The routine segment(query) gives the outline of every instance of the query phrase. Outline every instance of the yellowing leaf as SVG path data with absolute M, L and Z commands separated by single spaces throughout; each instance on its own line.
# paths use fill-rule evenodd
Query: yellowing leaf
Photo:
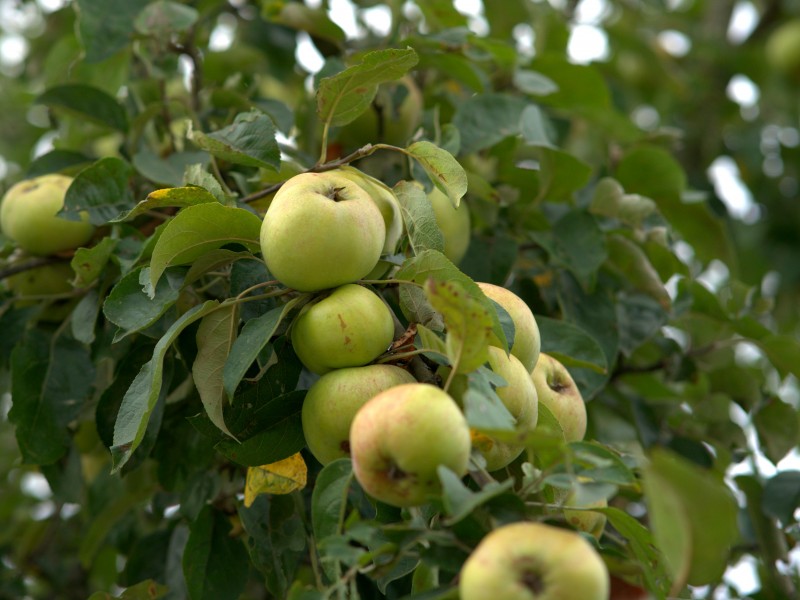
M 307 481 L 307 467 L 300 453 L 296 453 L 288 458 L 271 464 L 248 468 L 245 487 L 245 507 L 250 507 L 259 494 L 286 494 L 305 488 Z

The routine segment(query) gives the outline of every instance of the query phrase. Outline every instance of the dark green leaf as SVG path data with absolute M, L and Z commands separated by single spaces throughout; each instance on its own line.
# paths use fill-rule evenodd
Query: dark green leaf
M 765 513 L 787 525 L 794 522 L 794 513 L 800 505 L 800 471 L 781 471 L 768 480 L 764 486 L 763 495 L 763 506 Z
M 551 355 L 568 367 L 574 367 L 590 369 L 597 373 L 607 373 L 608 367 L 606 358 L 597 341 L 589 334 L 574 324 L 537 315 L 536 321 L 539 328 L 542 342 L 541 351 Z
M 237 538 L 230 536 L 231 525 L 225 514 L 206 506 L 191 525 L 189 538 L 185 548 L 183 560 L 183 569 L 190 600 L 236 600 L 244 589 L 247 579 L 249 561 L 245 547 Z
M 790 452 L 800 446 L 800 416 L 794 407 L 776 398 L 769 398 L 754 415 L 753 421 L 762 444 L 762 449 L 767 456 L 775 465 Z
M 444 240 L 441 231 L 437 225 L 434 211 L 423 189 L 417 185 L 403 181 L 395 186 L 394 191 L 401 206 L 403 218 L 411 247 L 416 254 L 428 249 L 443 251 L 444 247 Z
M 468 154 L 493 146 L 509 136 L 517 136 L 520 132 L 520 122 L 522 114 L 528 103 L 523 99 L 513 96 L 495 93 L 474 95 L 459 106 L 453 118 L 453 123 L 458 129 L 461 135 L 461 153 Z
M 198 11 L 192 7 L 167 0 L 156 0 L 139 13 L 134 22 L 135 30 L 142 34 L 163 38 L 168 36 L 173 32 L 180 32 L 188 29 L 198 20 Z
M 101 159 L 83 170 L 76 176 L 66 193 L 64 208 L 59 215 L 67 219 L 78 220 L 81 212 L 86 211 L 91 222 L 96 225 L 102 225 L 115 220 L 121 214 L 131 209 L 135 202 L 129 182 L 133 174 L 133 168 L 122 159 L 110 157 Z
M 232 125 L 208 134 L 196 130 L 189 133 L 191 139 L 202 149 L 217 157 L 233 163 L 253 167 L 262 167 L 277 171 L 280 167 L 280 151 L 275 136 L 275 125 L 269 116 L 257 110 L 237 115 Z
M 65 84 L 50 88 L 36 98 L 36 102 L 52 108 L 62 109 L 83 119 L 91 121 L 123 132 L 127 131 L 128 125 L 127 116 L 122 106 L 112 97 L 102 90 L 88 85 L 80 84 Z
M 511 489 L 515 483 L 512 478 L 500 483 L 493 481 L 487 484 L 478 492 L 474 492 L 465 486 L 457 475 L 445 466 L 440 465 L 437 470 L 442 486 L 442 500 L 445 510 L 448 515 L 446 524 L 450 526 L 455 524 L 469 516 L 475 509 Z
M 89 63 L 97 63 L 111 56 L 129 44 L 133 30 L 133 23 L 136 16 L 150 0 L 76 0 L 76 8 L 78 12 L 78 30 L 81 41 L 85 49 L 85 60 Z

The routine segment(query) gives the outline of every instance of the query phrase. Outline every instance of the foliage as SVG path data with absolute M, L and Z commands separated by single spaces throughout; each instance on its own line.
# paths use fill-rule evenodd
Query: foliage
M 0 4 L 27 16 L 27 57 L 17 65 L 3 62 L 0 78 L 0 173 L 4 190 L 23 178 L 61 171 L 74 177 L 62 215 L 86 212 L 99 231 L 86 247 L 42 259 L 21 256 L 9 240 L 0 239 L 2 278 L 43 264 L 69 262 L 75 275 L 69 292 L 22 298 L 0 290 L 0 386 L 5 393 L 0 428 L 0 515 L 0 598 L 456 598 L 457 572 L 485 533 L 511 520 L 544 520 L 566 526 L 555 491 L 579 488 L 586 502 L 607 498 L 607 532 L 596 542 L 617 589 L 644 589 L 655 598 L 737 592 L 725 570 L 746 557 L 757 566 L 759 599 L 796 597 L 800 579 L 786 564 L 800 543 L 798 471 L 774 469 L 798 446 L 799 291 L 797 78 L 769 68 L 763 47 L 771 31 L 800 12 L 790 0 L 759 3 L 758 25 L 743 40 L 727 34 L 734 3 L 717 0 L 607 2 L 597 24 L 608 38 L 608 58 L 587 65 L 569 60 L 566 43 L 585 3 L 509 0 L 487 3 L 482 26 L 449 2 L 355 1 L 359 36 L 348 36 L 320 3 L 264 0 L 76 0 L 50 13 L 33 1 Z M 261 218 L 280 184 L 299 172 L 328 170 L 350 163 L 395 188 L 407 232 L 398 254 L 383 256 L 389 276 L 370 280 L 398 317 L 396 341 L 378 361 L 406 366 L 419 379 L 444 384 L 439 365 L 470 375 L 466 416 L 477 433 L 524 441 L 527 452 L 501 472 L 487 473 L 476 452 L 465 479 L 443 469 L 441 496 L 421 508 L 398 510 L 367 497 L 354 478 L 348 458 L 323 467 L 307 452 L 299 416 L 304 394 L 314 380 L 296 358 L 286 332 L 310 296 L 284 288 L 267 272 L 257 243 Z M 588 404 L 587 441 L 566 444 L 547 410 L 535 432 L 514 432 L 485 363 L 489 334 L 511 345 L 514 327 L 473 282 L 503 284 L 525 300 L 537 316 L 544 350 L 567 365 Z M 470 249 L 458 266 L 446 259 L 431 208 L 413 181 L 467 204 L 473 221 Z M 743 220 L 729 215 L 707 173 L 719 157 L 730 157 L 757 201 Z M 724 91 L 733 76 L 748 77 L 762 94 L 756 104 L 737 105 Z M 309 42 L 324 60 L 320 72 L 310 75 L 296 55 Z M 366 24 L 378 10 L 392 17 L 388 34 Z M 418 111 L 404 109 L 410 85 L 422 92 Z M 691 45 L 686 54 L 669 50 L 675 37 Z M 33 494 L 39 472 L 51 494 Z

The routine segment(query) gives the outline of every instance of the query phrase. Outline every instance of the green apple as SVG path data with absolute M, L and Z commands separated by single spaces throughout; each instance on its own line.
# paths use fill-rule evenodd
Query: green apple
M 383 249 L 384 254 L 393 254 L 404 232 L 402 213 L 399 202 L 393 191 L 381 181 L 355 168 L 348 166 L 344 166 L 332 172 L 350 179 L 367 191 L 380 211 L 383 218 L 386 230 L 386 237 Z
M 767 60 L 771 67 L 785 74 L 800 77 L 800 19 L 793 19 L 784 23 L 775 29 L 768 38 L 765 48 Z
M 422 505 L 441 491 L 437 468 L 442 464 L 460 476 L 466 474 L 470 453 L 470 433 L 466 419 L 455 401 L 438 387 L 421 383 L 410 383 L 393 387 L 373 397 L 357 412 L 350 429 L 350 444 L 355 477 L 369 495 L 385 503 L 400 507 Z
M 536 390 L 528 371 L 516 357 L 496 347 L 489 347 L 489 362 L 491 369 L 506 381 L 507 385 L 497 388 L 496 393 L 514 418 L 516 428 L 522 430 L 534 430 L 538 420 L 538 402 Z M 481 433 L 476 433 L 472 435 L 473 445 L 479 449 L 487 461 L 487 471 L 493 471 L 504 468 L 522 453 L 524 447 L 501 442 Z
M 587 426 L 587 415 L 585 405 L 582 396 L 573 379 L 562 363 L 542 352 L 531 376 L 537 391 L 539 402 L 545 405 L 553 414 L 561 426 L 567 442 L 579 441 L 584 438 Z
M 608 600 L 610 587 L 608 570 L 599 554 L 580 534 L 541 523 L 519 522 L 497 528 L 484 538 L 464 563 L 459 578 L 460 600 Z
M 379 296 L 365 287 L 355 284 L 345 284 L 314 304 L 307 305 L 293 323 L 291 329 L 291 338 L 294 349 L 301 362 L 312 372 L 323 374 L 333 369 L 366 365 L 387 350 L 394 337 L 394 323 L 391 311 Z
M 370 196 L 362 187 L 346 177 L 329 172 L 299 174 L 284 183 L 271 202 L 263 221 L 260 234 L 262 254 L 271 274 L 288 287 L 301 291 L 316 291 L 335 287 L 358 280 L 372 271 L 380 257 L 386 237 L 386 230 L 382 215 Z
M 48 306 L 39 312 L 39 319 L 55 322 L 64 320 L 75 305 L 74 298 L 58 298 L 58 296 L 74 291 L 70 281 L 74 276 L 74 272 L 69 263 L 65 262 L 58 262 L 37 267 L 17 273 L 5 279 L 5 285 L 11 292 L 20 298 L 13 303 L 18 308 L 49 302 Z
M 56 216 L 63 206 L 67 190 L 72 182 L 72 178 L 57 174 L 51 174 L 20 182 L 11 187 L 5 195 L 0 206 L 0 224 L 3 234 L 15 243 L 20 248 L 33 255 L 44 256 L 76 248 L 85 244 L 90 240 L 94 232 L 94 226 L 88 222 L 88 214 L 82 212 L 80 221 L 72 221 Z
M 310 388 L 304 400 L 301 414 L 304 434 L 309 450 L 323 466 L 336 459 L 350 456 L 349 432 L 354 417 L 359 408 L 380 392 L 401 384 L 415 382 L 413 376 L 403 369 L 392 365 L 369 365 L 367 366 L 337 369 L 321 376 Z
M 515 330 L 513 343 L 510 352 L 518 358 L 528 371 L 532 371 L 538 360 L 541 346 L 541 339 L 539 329 L 533 313 L 525 302 L 514 293 L 502 287 L 488 283 L 478 282 L 478 285 L 487 297 L 499 304 L 510 315 Z M 500 346 L 499 340 L 491 333 L 490 338 L 490 344 Z
M 600 508 L 606 508 L 608 505 L 607 499 L 603 498 L 588 502 L 581 502 L 577 493 L 573 490 L 567 494 L 564 504 L 563 514 L 569 524 L 579 530 L 587 533 L 599 540 L 605 528 L 607 519 L 605 514 L 585 509 Z
M 463 258 L 469 247 L 471 232 L 471 224 L 470 213 L 463 199 L 458 208 L 454 208 L 449 198 L 436 187 L 428 195 L 435 215 L 436 221 L 444 237 L 444 253 L 453 263 L 458 264 Z

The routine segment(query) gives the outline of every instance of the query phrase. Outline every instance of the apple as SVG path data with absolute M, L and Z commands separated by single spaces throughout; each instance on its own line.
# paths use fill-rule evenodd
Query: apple
M 491 369 L 506 381 L 507 385 L 496 388 L 496 393 L 514 418 L 516 428 L 522 430 L 535 430 L 538 418 L 538 402 L 536 390 L 528 371 L 517 358 L 496 347 L 489 347 L 489 362 Z M 524 447 L 501 442 L 481 433 L 473 433 L 473 445 L 479 449 L 487 461 L 487 471 L 494 471 L 504 468 L 522 453 Z
M 471 220 L 468 208 L 463 200 L 457 209 L 453 207 L 449 198 L 436 187 L 428 194 L 435 216 L 436 221 L 444 238 L 444 253 L 454 264 L 458 264 L 467 252 L 470 241 L 471 229 Z
M 387 350 L 394 337 L 394 323 L 391 311 L 379 296 L 365 287 L 355 284 L 347 284 L 337 288 L 316 303 L 307 305 L 293 323 L 291 329 L 292 344 L 299 359 L 312 372 L 323 374 L 333 369 L 366 365 Z
M 602 498 L 589 502 L 581 502 L 574 490 L 567 494 L 564 504 L 564 508 L 563 513 L 565 518 L 570 525 L 579 530 L 587 533 L 599 540 L 605 528 L 607 518 L 604 513 L 587 510 L 573 510 L 577 509 L 605 508 L 609 505 L 606 499 Z
M 325 465 L 337 459 L 350 456 L 349 432 L 352 421 L 358 409 L 379 392 L 401 384 L 415 382 L 413 376 L 403 369 L 392 365 L 369 365 L 367 366 L 337 369 L 321 376 L 309 389 L 303 403 L 301 416 L 304 435 L 309 449 L 319 462 Z
M 378 394 L 361 407 L 356 414 L 350 429 L 350 445 L 355 477 L 366 492 L 376 499 L 390 505 L 401 507 L 422 505 L 442 490 L 436 469 L 442 464 L 460 476 L 466 474 L 471 448 L 469 427 L 463 414 L 454 400 L 440 388 L 425 383 L 409 383 L 390 388 Z
M 545 353 L 540 353 L 539 359 L 531 375 L 532 379 L 537 391 L 539 402 L 545 405 L 553 414 L 561 426 L 567 442 L 579 441 L 584 438 L 587 426 L 587 415 L 585 405 L 581 394 L 570 374 L 562 363 Z
M 331 172 L 318 173 L 302 173 L 288 180 L 276 193 L 266 213 L 260 232 L 261 249 L 266 264 L 271 274 L 286 286 L 301 291 L 317 291 L 352 283 L 370 273 L 379 260 L 386 239 L 386 230 L 381 213 L 368 193 L 352 180 Z
M 20 248 L 30 254 L 44 256 L 76 248 L 88 242 L 94 234 L 94 226 L 88 222 L 88 213 L 81 213 L 81 221 L 72 221 L 56 216 L 63 206 L 67 190 L 72 182 L 72 178 L 57 174 L 49 174 L 20 182 L 11 187 L 5 195 L 0 206 L 0 224 L 3 234 L 11 240 Z
M 525 302 L 518 296 L 512 292 L 502 287 L 488 283 L 478 282 L 478 285 L 487 297 L 499 304 L 510 315 L 515 330 L 513 343 L 510 349 L 511 353 L 518 358 L 528 371 L 532 371 L 538 360 L 541 346 L 541 339 L 539 329 L 533 313 Z M 495 335 L 490 334 L 490 344 L 500 346 L 499 341 Z
M 391 254 L 395 251 L 404 231 L 402 214 L 399 202 L 393 191 L 381 181 L 355 168 L 348 166 L 344 166 L 332 172 L 347 178 L 360 186 L 369 193 L 382 215 L 386 231 L 386 237 L 383 249 L 383 254 Z
M 74 306 L 74 298 L 56 298 L 48 299 L 47 296 L 57 296 L 74 291 L 70 281 L 74 276 L 74 272 L 69 263 L 64 261 L 40 266 L 17 273 L 6 278 L 5 285 L 11 293 L 21 297 L 13 303 L 18 308 L 49 302 L 49 306 L 40 312 L 39 316 L 42 320 L 54 322 L 61 321 L 67 316 Z M 42 298 L 25 298 L 33 296 Z
M 800 19 L 792 19 L 784 23 L 775 29 L 768 38 L 765 48 L 768 64 L 774 69 L 782 73 L 800 78 Z
M 609 573 L 600 555 L 580 534 L 541 523 L 519 522 L 497 528 L 484 537 L 463 565 L 459 580 L 460 600 L 607 600 L 609 596 Z

